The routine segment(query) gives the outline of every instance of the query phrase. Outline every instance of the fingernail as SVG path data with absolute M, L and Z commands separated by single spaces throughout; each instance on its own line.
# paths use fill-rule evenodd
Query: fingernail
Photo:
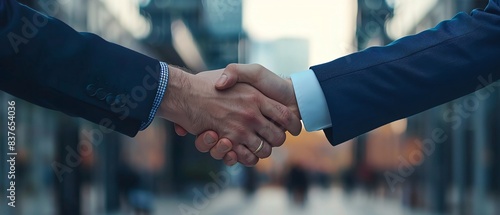
M 221 153 L 223 153 L 229 150 L 229 147 L 228 146 L 223 144 L 224 145 L 222 145 L 218 147 L 218 151 Z
M 210 145 L 212 145 L 215 141 L 215 140 L 211 135 L 207 134 L 204 136 L 204 140 L 205 144 Z
M 218 80 L 216 84 L 218 86 L 224 86 L 228 78 L 226 74 L 222 74 L 220 78 Z

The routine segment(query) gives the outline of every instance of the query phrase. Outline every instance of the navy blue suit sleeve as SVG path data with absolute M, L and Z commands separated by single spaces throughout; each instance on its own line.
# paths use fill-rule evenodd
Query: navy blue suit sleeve
M 418 34 L 400 39 L 384 47 L 375 47 L 343 57 L 328 63 L 312 67 L 320 83 L 327 101 L 331 117 L 332 127 L 324 131 L 332 145 L 338 144 L 385 124 L 417 113 L 473 92 L 500 78 L 500 13 L 499 0 L 490 0 L 489 5 L 483 10 L 475 10 L 470 14 L 460 13 L 450 20 L 442 22 L 434 28 L 425 31 Z
M 158 87 L 158 81 L 160 73 L 160 66 L 158 61 L 115 44 L 108 42 L 93 34 L 77 32 L 59 20 L 41 14 L 13 0 L 1 0 L 0 5 L 0 90 L 35 104 L 51 109 L 63 112 L 69 115 L 81 117 L 95 123 L 103 125 L 130 136 L 135 136 L 143 122 L 147 122 Z

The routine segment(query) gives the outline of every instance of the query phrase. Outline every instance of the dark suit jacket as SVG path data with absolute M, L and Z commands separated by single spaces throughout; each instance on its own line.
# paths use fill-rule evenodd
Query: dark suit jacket
M 0 0 L 0 90 L 38 105 L 65 113 L 74 116 L 78 116 L 113 129 L 130 136 L 136 135 L 142 122 L 147 121 L 156 94 L 159 75 L 159 62 L 153 59 L 125 48 L 108 42 L 93 34 L 87 33 L 79 33 L 60 21 L 43 15 L 13 0 Z
M 460 13 L 450 20 L 442 22 L 434 28 L 415 35 L 403 38 L 383 47 L 374 47 L 333 61 L 328 63 L 312 67 L 320 83 L 327 101 L 332 121 L 332 128 L 324 130 L 332 145 L 338 144 L 385 124 L 420 112 L 435 106 L 465 95 L 484 87 L 486 82 L 490 83 L 500 79 L 500 0 L 491 0 L 485 10 L 475 10 L 470 14 Z

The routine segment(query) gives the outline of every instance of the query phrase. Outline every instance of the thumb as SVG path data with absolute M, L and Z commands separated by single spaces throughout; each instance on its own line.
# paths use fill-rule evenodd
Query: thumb
M 255 84 L 253 79 L 258 75 L 258 71 L 254 68 L 258 65 L 233 64 L 228 65 L 224 70 L 220 77 L 216 83 L 215 87 L 219 90 L 224 90 L 232 87 L 239 82 L 244 83 Z
M 246 83 L 251 85 L 260 91 L 265 95 L 270 98 L 283 104 L 288 104 L 289 98 L 290 97 L 289 93 L 294 91 L 293 90 L 284 79 L 273 73 L 266 68 L 261 65 L 257 64 L 229 64 L 224 70 L 220 78 L 216 83 L 216 89 L 220 90 L 224 90 L 229 88 L 233 86 L 237 83 Z
M 235 75 L 229 75 L 225 72 L 221 74 L 221 75 L 216 83 L 216 89 L 220 90 L 224 90 L 230 88 L 235 85 L 236 81 L 237 83 L 237 78 L 234 78 Z M 237 74 L 236 75 L 237 77 Z M 230 77 L 232 78 L 229 78 Z

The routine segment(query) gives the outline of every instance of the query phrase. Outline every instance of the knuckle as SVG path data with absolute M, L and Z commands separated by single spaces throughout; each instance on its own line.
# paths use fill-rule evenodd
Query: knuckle
M 260 75 L 265 72 L 266 68 L 260 64 L 254 64 L 254 65 L 256 68 L 257 74 Z
M 242 116 L 244 121 L 249 123 L 253 123 L 257 122 L 256 112 L 252 109 L 248 109 L 243 111 Z
M 245 128 L 241 126 L 233 126 L 235 134 L 239 137 L 241 138 L 245 138 L 247 134 L 247 132 Z
M 250 68 L 251 66 L 253 70 L 256 70 L 260 68 L 262 66 L 260 64 L 256 63 L 253 63 L 249 64 Z
M 232 64 L 227 65 L 226 70 L 228 72 L 232 72 L 237 71 L 238 67 L 238 64 L 234 63 L 230 63 Z
M 255 103 L 260 102 L 261 98 L 259 94 L 256 93 L 256 91 L 254 92 L 249 93 L 248 98 L 250 101 L 251 102 Z
M 292 118 L 292 114 L 293 114 L 287 107 L 280 105 L 276 105 L 276 109 L 279 111 L 280 115 L 278 119 L 283 125 L 287 125 L 291 122 Z

